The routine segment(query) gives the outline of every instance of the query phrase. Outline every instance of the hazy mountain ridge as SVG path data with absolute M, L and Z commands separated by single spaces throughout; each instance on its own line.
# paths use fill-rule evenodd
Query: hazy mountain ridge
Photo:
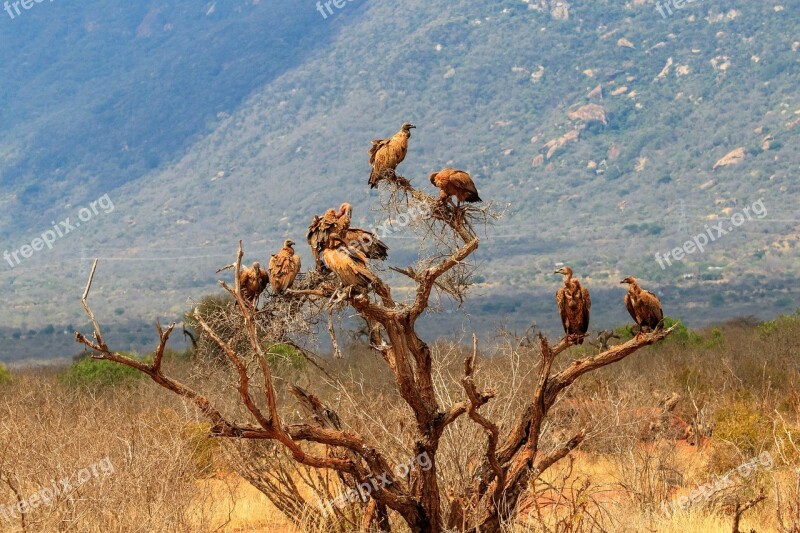
M 215 291 L 213 271 L 232 256 L 237 238 L 244 238 L 249 257 L 267 258 L 286 234 L 301 242 L 310 215 L 347 199 L 354 203 L 359 225 L 378 223 L 366 188 L 368 140 L 393 133 L 405 119 L 418 123 L 402 173 L 425 187 L 428 172 L 450 164 L 471 171 L 484 198 L 512 204 L 504 221 L 489 231 L 478 257 L 483 261 L 476 303 L 495 293 L 511 300 L 556 286 L 558 279 L 550 275 L 554 262 L 567 261 L 596 286 L 609 286 L 623 270 L 664 286 L 697 283 L 683 275 L 706 276 L 708 265 L 730 266 L 719 277 L 746 292 L 748 280 L 775 280 L 774 293 L 759 290 L 762 300 L 747 305 L 772 313 L 781 297 L 797 300 L 791 281 L 798 274 L 797 227 L 793 212 L 798 198 L 797 114 L 798 54 L 787 35 L 798 34 L 798 6 L 737 1 L 704 3 L 663 20 L 652 4 L 622 6 L 608 2 L 571 2 L 567 21 L 523 2 L 408 2 L 401 5 L 373 0 L 355 18 L 356 4 L 324 23 L 336 37 L 254 93 L 171 164 L 112 191 L 117 211 L 82 230 L 71 247 L 34 260 L 6 276 L 8 290 L 26 288 L 15 295 L 11 322 L 58 323 L 76 320 L 77 300 L 87 267 L 85 259 L 64 264 L 63 278 L 31 287 L 30 272 L 57 257 L 98 256 L 118 259 L 101 266 L 105 283 L 98 310 L 125 309 L 126 317 L 152 318 L 156 314 L 179 315 L 193 297 Z M 762 197 L 771 214 L 767 222 L 753 222 L 695 261 L 662 271 L 652 257 L 701 232 L 709 217 L 746 206 Z M 547 143 L 582 125 L 567 115 L 591 101 L 603 106 L 607 124 L 589 120 L 579 137 L 534 167 L 536 157 L 548 153 Z M 708 298 L 707 290 L 686 291 L 668 303 L 676 314 L 712 318 L 704 308 L 708 301 L 688 302 L 692 295 Z M 714 163 L 739 145 L 748 149 L 744 163 L 712 172 Z M 391 263 L 409 258 L 408 240 L 393 238 Z M 44 298 L 56 309 L 35 317 L 32 312 Z M 759 148 L 766 134 L 776 138 L 769 150 Z M 466 310 L 479 320 L 483 304 Z M 586 96 L 601 84 L 604 98 Z M 672 67 L 662 80 L 657 78 L 672 57 Z M 311 265 L 310 255 L 303 249 L 304 265 Z M 550 317 L 526 317 L 544 324 Z M 723 297 L 736 302 L 738 290 Z M 776 244 L 774 234 L 789 236 Z

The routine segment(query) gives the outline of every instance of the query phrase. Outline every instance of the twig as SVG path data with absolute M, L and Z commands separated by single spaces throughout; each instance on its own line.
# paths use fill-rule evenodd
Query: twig
M 758 496 L 743 503 L 736 502 L 733 524 L 733 533 L 742 533 L 739 528 L 741 519 L 743 514 L 750 509 L 767 498 L 762 487 Z

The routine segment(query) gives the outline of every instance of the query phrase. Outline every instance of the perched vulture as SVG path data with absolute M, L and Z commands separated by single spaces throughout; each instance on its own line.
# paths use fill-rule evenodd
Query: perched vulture
M 410 130 L 417 127 L 409 123 L 404 123 L 399 132 L 389 139 L 381 140 L 373 140 L 370 152 L 370 162 L 372 169 L 369 181 L 371 188 L 375 188 L 381 179 L 388 176 L 393 176 L 398 165 L 403 161 L 406 156 L 408 148 L 408 141 L 411 135 Z
M 251 267 L 245 267 L 240 271 L 239 280 L 242 294 L 247 301 L 255 304 L 260 296 L 269 284 L 269 275 L 267 271 L 260 267 L 260 263 L 256 261 Z
M 389 247 L 378 238 L 376 234 L 372 232 L 358 228 L 354 228 L 350 227 L 350 223 L 352 214 L 352 206 L 345 202 L 340 208 L 339 213 L 339 217 L 336 228 L 336 233 L 350 247 L 360 251 L 370 259 L 387 260 Z
M 307 241 L 312 251 L 318 270 L 323 270 L 323 265 L 321 255 L 331 235 L 337 232 L 337 228 L 341 225 L 339 212 L 331 208 L 326 211 L 322 217 L 315 216 L 307 232 Z M 349 227 L 349 215 L 347 224 Z
M 326 266 L 339 277 L 342 282 L 347 286 L 356 286 L 366 288 L 377 280 L 376 276 L 368 269 L 368 262 L 366 256 L 359 251 L 351 248 L 337 235 L 331 235 L 327 246 L 322 253 L 322 257 Z
M 300 257 L 296 255 L 293 247 L 295 243 L 290 240 L 285 240 L 283 249 L 277 254 L 272 256 L 269 266 L 270 283 L 274 294 L 283 294 L 287 289 L 291 287 L 295 279 L 301 268 L 301 264 Z
M 629 285 L 629 289 L 624 299 L 625 304 L 630 315 L 639 327 L 639 333 L 640 335 L 645 327 L 652 331 L 663 327 L 663 312 L 661 304 L 657 296 L 651 292 L 641 289 L 636 279 L 632 277 L 627 277 L 619 283 Z
M 343 237 L 345 241 L 350 247 L 360 251 L 369 259 L 384 260 L 388 258 L 389 247 L 382 241 L 378 237 L 375 233 L 365 230 L 357 228 L 350 228 Z
M 573 278 L 573 270 L 568 267 L 563 267 L 554 273 L 564 275 L 564 287 L 557 291 L 556 300 L 565 334 L 574 338 L 575 344 L 583 344 L 585 336 L 589 328 L 591 300 L 588 290 L 580 284 L 578 280 Z
M 473 203 L 482 201 L 479 195 L 475 185 L 468 173 L 451 168 L 446 168 L 438 172 L 430 175 L 430 182 L 440 189 L 440 199 L 443 203 L 448 201 L 451 197 L 455 196 L 459 204 L 466 202 Z

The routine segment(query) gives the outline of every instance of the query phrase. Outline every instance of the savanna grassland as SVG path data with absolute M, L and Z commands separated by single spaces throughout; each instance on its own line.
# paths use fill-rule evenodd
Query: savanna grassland
M 590 531 L 731 532 L 735 504 L 756 497 L 762 489 L 767 498 L 743 514 L 741 531 L 797 531 L 800 526 L 800 475 L 796 469 L 800 455 L 800 314 L 762 323 L 743 319 L 701 331 L 677 330 L 666 342 L 646 349 L 579 382 L 555 405 L 543 434 L 542 449 L 549 449 L 581 427 L 588 429 L 587 441 L 528 488 L 518 522 L 506 525 L 508 531 Z M 12 506 L 64 478 L 74 479 L 71 489 L 25 513 L 24 520 L 0 521 L 2 531 L 315 531 L 347 531 L 356 528 L 357 504 L 345 509 L 328 525 L 305 521 L 302 512 L 285 516 L 278 509 L 291 509 L 298 498 L 313 506 L 337 481 L 335 476 L 316 475 L 292 465 L 285 454 L 270 444 L 236 443 L 208 438 L 209 423 L 191 406 L 134 373 L 108 362 L 78 361 L 68 368 L 15 368 L 0 375 L 0 505 Z M 295 384 L 311 389 L 340 414 L 344 428 L 362 432 L 371 427 L 369 437 L 381 443 L 398 462 L 415 456 L 405 428 L 409 415 L 381 361 L 355 339 L 344 347 L 345 359 L 321 362 L 329 377 L 288 350 L 274 350 L 273 375 L 282 406 L 292 406 L 286 387 Z M 527 399 L 539 350 L 532 338 L 499 332 L 495 338 L 482 340 L 476 380 L 499 391 L 496 400 L 485 407 L 485 415 L 508 425 L 512 414 Z M 181 381 L 206 392 L 215 403 L 236 416 L 245 416 L 222 377 L 225 365 L 211 353 L 166 352 L 164 366 Z M 448 494 L 470 480 L 486 441 L 477 425 L 459 422 L 447 429 L 439 454 L 439 474 L 447 483 Z M 436 393 L 448 400 L 464 394 L 458 383 L 462 358 L 473 349 L 467 344 L 439 343 L 433 345 Z M 730 476 L 736 482 L 667 517 L 663 506 L 747 463 L 752 464 L 746 475 Z M 80 471 L 105 460 L 114 469 L 99 471 L 79 487 L 74 481 Z M 585 345 L 563 353 L 555 365 L 561 367 L 597 348 Z M 664 417 L 664 398 L 680 396 Z M 300 415 L 292 407 L 281 415 L 289 422 Z

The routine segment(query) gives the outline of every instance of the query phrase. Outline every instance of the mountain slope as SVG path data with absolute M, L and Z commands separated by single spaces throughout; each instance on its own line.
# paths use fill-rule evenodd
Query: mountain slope
M 107 316 L 120 307 L 127 318 L 150 319 L 154 313 L 177 316 L 192 298 L 214 290 L 214 270 L 232 257 L 237 239 L 244 239 L 249 258 L 265 259 L 287 234 L 300 243 L 310 216 L 347 199 L 354 203 L 358 225 L 380 224 L 367 189 L 369 139 L 393 134 L 406 119 L 416 123 L 410 154 L 400 171 L 424 187 L 429 172 L 450 164 L 471 171 L 483 197 L 508 208 L 505 219 L 485 233 L 475 300 L 465 308 L 474 326 L 486 330 L 501 320 L 518 327 L 532 320 L 553 328 L 552 295 L 560 279 L 551 274 L 556 263 L 565 261 L 607 298 L 597 305 L 596 327 L 627 320 L 611 289 L 622 274 L 635 274 L 662 294 L 669 313 L 700 323 L 733 315 L 766 314 L 797 304 L 798 224 L 794 211 L 800 192 L 797 178 L 800 105 L 797 98 L 799 6 L 772 2 L 723 1 L 703 3 L 662 19 L 652 3 L 509 1 L 486 2 L 412 1 L 401 4 L 375 0 L 361 6 L 348 4 L 337 17 L 325 21 L 332 40 L 263 85 L 176 160 L 113 190 L 94 188 L 94 194 L 111 193 L 116 209 L 76 234 L 71 245 L 34 258 L 5 275 L 5 291 L 15 291 L 9 321 L 14 326 L 79 320 L 77 299 L 90 256 L 106 257 L 97 285 L 98 313 Z M 662 269 L 653 254 L 667 252 L 763 198 L 768 217 L 753 218 L 700 253 Z M 409 240 L 401 234 L 389 239 L 393 262 L 402 263 L 414 254 Z M 64 262 L 59 277 L 35 284 L 35 269 L 58 258 Z M 712 170 L 714 163 L 741 146 L 746 150 L 743 163 Z M 314 9 L 311 4 L 294 8 L 299 17 Z M 304 248 L 304 265 L 313 264 Z
M 1 19 L 0 45 L 16 52 L 0 56 L 0 97 L 10 105 L 0 107 L 0 130 L 5 148 L 0 155 L 0 183 L 4 199 L 3 237 L 10 237 L 13 229 L 46 225 L 57 206 L 93 199 L 141 176 L 181 155 L 195 140 L 210 132 L 252 92 L 295 65 L 332 38 L 333 26 L 321 23 L 318 13 L 297 9 L 277 0 L 213 2 L 200 3 L 187 0 L 175 2 L 152 1 L 125 3 L 109 8 L 107 2 L 91 0 L 74 5 L 60 2 L 35 6 L 12 19 Z

